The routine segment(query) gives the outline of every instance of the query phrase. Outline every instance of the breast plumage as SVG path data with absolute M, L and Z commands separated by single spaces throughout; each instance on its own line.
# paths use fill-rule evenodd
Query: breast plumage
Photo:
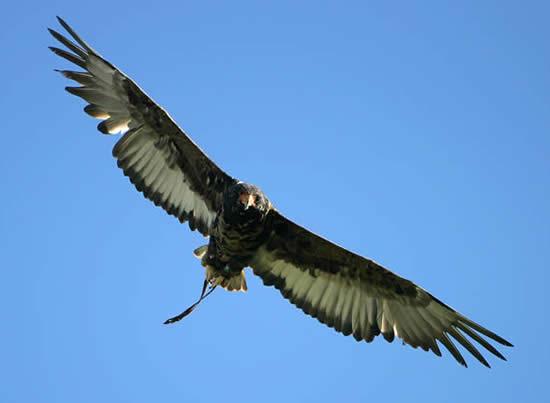
M 262 191 L 256 185 L 240 182 L 232 186 L 225 192 L 221 209 L 217 214 L 212 233 L 209 243 L 195 250 L 195 255 L 201 259 L 202 264 L 206 269 L 206 277 L 212 286 L 220 286 L 229 291 L 247 291 L 245 274 L 243 269 L 250 265 L 250 261 L 258 249 L 265 241 L 270 231 L 268 213 L 273 207 Z

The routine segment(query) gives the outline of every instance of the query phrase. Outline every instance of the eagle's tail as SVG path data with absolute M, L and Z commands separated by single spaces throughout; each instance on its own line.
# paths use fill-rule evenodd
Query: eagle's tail
M 240 270 L 239 272 L 230 271 L 226 273 L 215 269 L 213 266 L 207 264 L 202 260 L 203 265 L 206 269 L 206 280 L 213 286 L 219 286 L 229 291 L 247 291 L 247 285 L 244 270 Z M 193 252 L 195 256 L 202 259 L 206 252 L 208 245 L 205 245 L 198 248 Z
M 212 286 L 220 286 L 228 291 L 247 291 L 247 287 L 244 270 L 237 273 L 235 272 L 231 272 L 227 274 L 221 273 L 211 266 L 206 266 L 206 277 Z

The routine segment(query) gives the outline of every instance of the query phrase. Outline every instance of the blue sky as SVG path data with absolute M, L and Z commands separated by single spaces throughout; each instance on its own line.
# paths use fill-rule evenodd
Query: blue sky
M 478 402 L 540 401 L 547 395 L 548 327 L 548 263 L 550 259 L 550 60 L 548 3 L 495 1 L 345 2 L 173 2 L 97 2 L 13 2 L 4 7 L 0 35 L 3 52 L 1 109 L 3 138 L 0 254 L 2 262 L 0 299 L 2 355 L 0 383 L 5 402 L 198 402 L 205 401 L 298 402 L 369 401 Z M 189 318 L 168 327 L 161 322 L 188 307 L 199 295 L 204 271 L 191 252 L 205 240 L 144 199 L 120 172 L 110 154 L 117 137 L 100 135 L 94 120 L 83 113 L 84 102 L 62 90 L 69 82 L 52 70 L 70 66 L 46 49 L 55 43 L 45 28 L 60 29 L 54 15 L 64 17 L 85 40 L 144 88 L 224 170 L 236 177 L 259 185 L 282 213 L 316 232 L 411 279 L 459 311 L 516 344 L 513 349 L 502 348 L 508 363 L 489 356 L 490 371 L 468 356 L 469 369 L 461 368 L 447 352 L 442 358 L 393 342 L 358 343 L 309 318 L 248 272 L 248 293 L 215 292 Z

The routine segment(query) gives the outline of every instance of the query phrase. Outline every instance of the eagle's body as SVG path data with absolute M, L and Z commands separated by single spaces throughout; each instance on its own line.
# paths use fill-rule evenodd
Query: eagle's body
M 202 263 L 207 271 L 207 279 L 213 285 L 219 285 L 230 291 L 238 290 L 247 291 L 247 286 L 243 269 L 250 266 L 251 260 L 259 248 L 265 241 L 271 229 L 269 223 L 269 213 L 273 207 L 261 190 L 255 185 L 243 183 L 236 183 L 225 193 L 221 211 L 216 216 L 213 233 L 206 248 L 198 249 L 196 255 L 202 258 Z M 246 203 L 253 198 L 253 203 Z
M 113 149 L 113 154 L 124 173 L 144 196 L 195 230 L 210 238 L 208 244 L 194 250 L 206 269 L 206 280 L 214 287 L 219 285 L 230 291 L 247 289 L 243 268 L 251 267 L 254 273 L 263 279 L 264 284 L 276 287 L 284 297 L 308 314 L 345 335 L 352 335 L 357 340 L 371 341 L 380 333 L 388 342 L 399 336 L 404 343 L 441 355 L 437 341 L 447 348 L 459 363 L 467 365 L 449 335 L 485 365 L 490 366 L 467 336 L 499 358 L 505 359 L 485 338 L 510 347 L 509 342 L 457 312 L 414 283 L 397 275 L 371 260 L 344 249 L 298 225 L 280 214 L 258 187 L 238 181 L 219 168 L 186 134 L 171 117 L 128 77 L 103 58 L 77 35 L 63 20 L 58 19 L 77 44 L 52 30 L 51 34 L 71 52 L 51 47 L 53 52 L 85 71 L 60 71 L 64 76 L 79 83 L 81 87 L 66 87 L 67 91 L 88 101 L 84 111 L 93 117 L 103 121 L 97 127 L 104 134 L 124 133 Z

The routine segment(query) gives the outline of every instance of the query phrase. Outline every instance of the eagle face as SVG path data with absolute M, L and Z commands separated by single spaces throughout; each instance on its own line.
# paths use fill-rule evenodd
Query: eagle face
M 262 223 L 271 208 L 271 204 L 260 188 L 255 185 L 241 182 L 239 182 L 229 188 L 224 196 L 223 209 L 223 218 L 224 222 L 238 226 L 254 226 Z

